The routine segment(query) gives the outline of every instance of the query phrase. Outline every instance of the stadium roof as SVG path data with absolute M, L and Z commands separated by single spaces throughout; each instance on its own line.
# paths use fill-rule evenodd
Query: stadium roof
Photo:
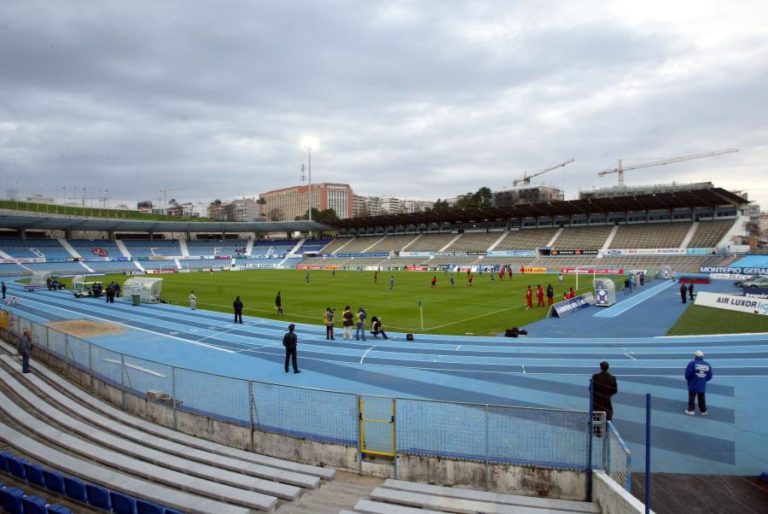
M 322 231 L 333 228 L 322 223 L 305 221 L 266 222 L 207 222 L 140 220 L 132 220 L 107 218 L 82 217 L 26 214 L 17 214 L 13 211 L 6 211 L 0 214 L 0 228 L 22 230 L 71 230 L 150 233 L 165 232 L 205 232 L 209 233 L 264 232 Z
M 457 209 L 439 211 L 366 217 L 341 220 L 334 224 L 337 228 L 352 228 L 437 223 L 460 223 L 543 217 L 565 216 L 580 214 L 653 210 L 705 207 L 724 205 L 740 206 L 750 202 L 739 196 L 721 188 L 712 187 L 684 191 L 662 192 L 605 198 L 596 198 L 517 205 L 503 208 Z

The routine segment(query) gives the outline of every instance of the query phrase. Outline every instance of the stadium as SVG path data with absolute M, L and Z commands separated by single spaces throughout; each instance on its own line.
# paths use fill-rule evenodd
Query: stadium
M 2 469 L 17 486 L 4 489 L 4 505 L 24 504 L 26 513 L 53 497 L 83 512 L 241 512 L 274 510 L 288 512 L 641 512 L 646 489 L 652 482 L 656 503 L 667 508 L 694 477 L 709 477 L 713 496 L 728 488 L 727 501 L 760 502 L 758 477 L 768 461 L 764 411 L 753 408 L 766 387 L 768 331 L 760 288 L 736 287 L 734 281 L 768 274 L 768 259 L 750 246 L 750 214 L 745 198 L 711 184 L 692 184 L 646 193 L 497 207 L 350 218 L 335 222 L 227 222 L 117 219 L 106 215 L 72 216 L 6 208 L 0 216 L 0 274 L 4 280 L 2 380 Z M 686 417 L 684 368 L 699 349 L 716 370 L 708 390 L 709 416 Z M 590 405 L 590 379 L 604 360 L 619 382 L 612 419 Z M 374 336 L 369 318 L 361 339 L 342 337 L 344 309 L 379 317 L 388 338 Z M 296 326 L 300 375 L 290 372 L 281 342 L 290 322 Z M 21 375 L 15 347 L 27 332 L 33 342 L 32 373 Z M 336 310 L 333 341 L 327 338 L 323 312 Z M 232 323 L 233 299 L 242 298 L 244 323 Z M 721 299 L 746 305 L 740 312 L 713 308 Z M 689 304 L 677 291 L 691 283 Z M 528 302 L 527 286 L 543 292 Z

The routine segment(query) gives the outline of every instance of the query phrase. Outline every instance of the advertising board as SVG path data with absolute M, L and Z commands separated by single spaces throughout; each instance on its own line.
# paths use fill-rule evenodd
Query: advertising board
M 694 304 L 697 305 L 741 312 L 763 315 L 768 315 L 768 300 L 743 296 L 705 292 L 699 292 L 696 296 Z

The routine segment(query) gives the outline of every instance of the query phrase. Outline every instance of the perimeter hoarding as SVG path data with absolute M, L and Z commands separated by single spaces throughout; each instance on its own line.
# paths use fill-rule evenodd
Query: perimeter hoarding
M 706 292 L 699 292 L 696 296 L 694 304 L 708 307 L 762 315 L 768 315 L 768 300 L 758 298 Z

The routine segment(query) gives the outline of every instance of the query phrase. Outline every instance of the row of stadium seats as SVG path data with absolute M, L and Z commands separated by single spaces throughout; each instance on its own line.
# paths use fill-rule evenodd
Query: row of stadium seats
M 28 461 L 9 452 L 0 452 L 0 470 L 20 480 L 72 501 L 117 514 L 180 514 L 178 511 L 114 490 L 92 483 Z M 8 513 L 29 514 L 62 514 L 71 513 L 71 510 L 61 505 L 49 504 L 43 498 L 24 495 L 20 489 L 15 488 L 3 492 L 3 507 Z

